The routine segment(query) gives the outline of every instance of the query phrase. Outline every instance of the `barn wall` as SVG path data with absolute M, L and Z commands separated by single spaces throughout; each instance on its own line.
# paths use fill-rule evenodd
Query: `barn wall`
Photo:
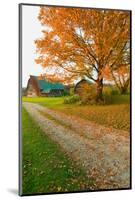
M 42 95 L 40 93 L 40 89 L 39 91 L 38 85 L 35 79 L 31 77 L 30 78 L 28 82 L 27 89 L 27 96 L 30 97 L 34 97 Z
M 27 91 L 27 96 L 30 97 L 34 97 L 38 96 L 36 91 L 32 84 L 29 84 Z

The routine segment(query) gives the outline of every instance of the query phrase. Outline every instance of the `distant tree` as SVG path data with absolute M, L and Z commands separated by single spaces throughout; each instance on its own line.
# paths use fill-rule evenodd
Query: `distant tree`
M 125 94 L 127 91 L 129 87 L 130 81 L 130 41 L 127 41 L 127 42 L 122 52 L 121 52 L 117 61 L 112 67 L 111 65 L 111 74 L 115 83 L 119 90 L 121 94 Z
M 119 67 L 119 60 L 123 61 L 122 60 L 122 56 L 128 43 L 130 39 L 130 14 L 128 11 L 102 10 L 90 9 L 68 8 L 41 7 L 40 12 L 38 18 L 43 26 L 43 37 L 35 41 L 36 46 L 38 55 L 36 62 L 41 65 L 50 72 L 53 72 L 50 77 L 53 79 L 61 79 L 61 81 L 70 81 L 79 78 L 87 78 L 92 80 L 96 85 L 96 100 L 101 102 L 102 97 L 104 73 L 108 67 L 115 77 L 114 69 L 117 65 L 117 70 Z
M 115 83 L 115 84 L 119 90 L 121 94 L 123 94 L 127 93 L 129 87 L 130 81 L 130 72 L 129 65 L 124 65 L 126 66 L 122 66 L 118 68 L 115 68 L 117 69 L 111 71 L 111 74 L 113 79 Z
M 127 93 L 128 89 L 129 89 L 130 79 L 130 46 L 129 41 L 125 47 L 125 49 L 121 54 L 120 56 L 119 54 L 119 58 L 118 61 L 109 67 L 104 70 L 104 78 L 108 80 L 114 81 L 114 82 L 116 86 L 119 90 L 121 94 L 123 94 Z

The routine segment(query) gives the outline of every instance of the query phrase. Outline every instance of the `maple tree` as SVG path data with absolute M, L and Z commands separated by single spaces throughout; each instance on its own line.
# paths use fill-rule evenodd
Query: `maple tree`
M 110 67 L 106 67 L 105 71 L 104 69 L 104 73 L 103 75 L 105 79 L 109 80 L 114 82 L 116 86 L 119 90 L 121 94 L 123 94 L 127 93 L 128 89 L 129 89 L 130 79 L 130 43 L 128 42 L 124 51 L 122 53 L 120 57 L 119 55 L 119 59 L 116 64 L 115 64 L 109 68 Z
M 125 65 L 127 66 L 122 66 L 116 69 L 111 71 L 111 74 L 113 79 L 115 83 L 115 84 L 119 90 L 121 94 L 125 94 L 127 91 L 129 87 L 130 81 L 130 72 L 129 65 Z
M 38 18 L 43 26 L 43 36 L 35 41 L 38 57 L 36 60 L 36 62 L 44 67 L 48 73 L 48 77 L 51 76 L 51 79 L 58 80 L 64 82 L 69 81 L 73 81 L 80 78 L 87 78 L 93 81 L 96 85 L 96 91 L 97 95 L 96 100 L 98 101 L 102 100 L 103 82 L 107 74 L 111 72 L 114 77 L 118 75 L 120 63 L 122 64 L 127 62 L 128 58 L 124 55 L 129 55 L 130 51 L 129 52 L 130 45 L 128 45 L 130 40 L 130 13 L 127 11 L 109 10 L 87 9 L 74 8 L 46 7 L 41 7 Z M 123 74 L 125 71 L 123 69 Z

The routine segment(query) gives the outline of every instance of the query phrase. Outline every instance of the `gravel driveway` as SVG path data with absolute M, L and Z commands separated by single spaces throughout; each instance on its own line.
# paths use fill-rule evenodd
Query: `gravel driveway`
M 37 104 L 24 102 L 23 105 L 28 112 L 39 125 L 42 129 L 51 139 L 60 144 L 60 145 L 69 155 L 69 156 L 87 172 L 88 176 L 94 178 L 95 182 L 95 189 L 105 189 L 130 188 L 130 144 L 129 133 L 125 131 L 122 131 L 111 128 L 107 128 L 103 126 L 72 116 L 68 116 L 63 113 L 49 109 Z

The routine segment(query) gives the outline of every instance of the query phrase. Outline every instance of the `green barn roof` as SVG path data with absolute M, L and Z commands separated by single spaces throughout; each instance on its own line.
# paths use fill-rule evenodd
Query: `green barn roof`
M 64 90 L 65 89 L 64 85 L 63 85 L 60 83 L 52 83 L 45 80 L 39 80 L 37 76 L 32 76 L 37 82 L 40 90 L 43 90 L 40 92 L 44 93 L 48 93 L 52 90 Z

